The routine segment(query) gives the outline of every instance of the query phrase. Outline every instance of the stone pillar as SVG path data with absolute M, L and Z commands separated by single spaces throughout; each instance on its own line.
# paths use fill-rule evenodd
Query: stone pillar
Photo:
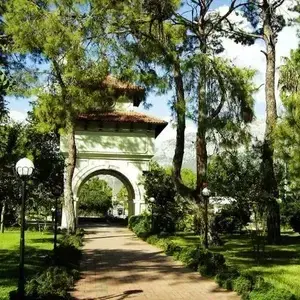
M 141 201 L 137 200 L 132 201 L 134 202 L 134 215 L 139 215 L 141 212 L 140 202 Z
M 133 215 L 135 215 L 134 206 L 134 201 L 132 200 L 128 200 L 128 218 L 129 218 Z

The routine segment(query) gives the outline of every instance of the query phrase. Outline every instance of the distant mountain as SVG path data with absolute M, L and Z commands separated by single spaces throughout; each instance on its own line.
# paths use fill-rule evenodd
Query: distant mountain
M 168 130 L 168 138 L 161 138 L 156 142 L 155 149 L 155 154 L 153 160 L 164 166 L 171 165 L 175 149 L 176 141 L 175 131 Z M 185 142 L 185 149 L 183 167 L 191 169 L 195 171 L 196 169 L 195 143 L 196 132 L 191 132 L 191 129 L 190 132 L 186 133 Z M 250 125 L 250 130 L 253 138 L 253 142 L 255 139 L 262 141 L 263 139 L 265 128 L 265 124 L 264 120 L 256 120 Z M 213 153 L 213 145 L 207 148 L 209 153 Z

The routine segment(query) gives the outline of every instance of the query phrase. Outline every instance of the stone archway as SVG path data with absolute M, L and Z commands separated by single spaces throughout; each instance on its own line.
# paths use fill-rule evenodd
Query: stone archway
M 131 174 L 127 174 L 126 170 L 121 170 L 121 168 L 115 165 L 101 165 L 93 167 L 85 167 L 82 171 L 78 173 L 73 182 L 74 186 L 73 188 L 74 194 L 74 199 L 78 200 L 78 195 L 81 187 L 91 178 L 98 175 L 110 175 L 120 180 L 123 184 L 127 190 L 128 194 L 128 217 L 135 214 L 135 211 L 139 209 L 139 205 L 142 199 L 141 197 L 141 193 L 140 189 L 136 183 L 128 178 Z M 137 207 L 134 207 L 136 203 Z
M 114 91 L 111 105 L 105 108 L 88 111 L 77 116 L 75 122 L 75 142 L 77 151 L 76 160 L 76 165 L 72 181 L 72 186 L 75 203 L 76 204 L 78 192 L 81 185 L 87 180 L 96 174 L 111 174 L 115 176 L 126 184 L 131 196 L 131 214 L 139 214 L 146 208 L 144 196 L 144 187 L 140 185 L 143 172 L 149 171 L 149 162 L 154 154 L 154 142 L 156 138 L 168 124 L 166 121 L 135 111 L 135 108 L 144 100 L 145 94 L 145 90 L 141 87 L 127 83 L 121 82 L 109 75 L 102 83 Z M 60 141 L 60 149 L 67 160 L 68 155 L 68 142 L 65 136 L 61 136 Z M 66 227 L 66 217 L 63 210 L 62 219 L 62 228 Z
M 105 160 L 103 164 L 103 159 L 82 159 L 78 158 L 77 161 L 77 167 L 73 179 L 73 187 L 74 203 L 76 215 L 77 219 L 77 206 L 79 190 L 83 185 L 86 182 L 91 178 L 98 175 L 109 175 L 113 176 L 117 178 L 123 183 L 126 188 L 128 192 L 128 216 L 139 214 L 145 209 L 144 196 L 144 190 L 142 185 L 139 185 L 143 171 L 137 162 L 120 161 L 110 162 Z M 62 219 L 62 227 L 66 226 L 66 220 L 63 212 Z

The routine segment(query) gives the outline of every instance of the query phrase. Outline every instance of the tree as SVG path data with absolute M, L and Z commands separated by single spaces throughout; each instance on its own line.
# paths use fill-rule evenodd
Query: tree
M 202 196 L 201 191 L 207 179 L 207 142 L 212 140 L 218 144 L 236 145 L 246 138 L 244 123 L 251 121 L 253 104 L 252 93 L 254 89 L 252 84 L 253 70 L 241 69 L 234 66 L 228 61 L 215 55 L 223 50 L 220 38 L 220 26 L 227 16 L 240 6 L 236 0 L 232 2 L 227 12 L 223 15 L 211 11 L 212 1 L 184 1 L 180 2 L 168 0 L 162 1 L 148 0 L 141 6 L 135 1 L 126 17 L 118 19 L 118 25 L 133 36 L 133 40 L 127 40 L 126 45 L 130 51 L 134 51 L 142 66 L 146 66 L 155 73 L 156 66 L 165 71 L 158 86 L 164 91 L 169 88 L 175 90 L 171 105 L 174 112 L 177 128 L 175 154 L 173 160 L 173 174 L 177 189 L 182 196 L 191 198 L 197 203 L 202 203 Z M 197 126 L 196 149 L 197 180 L 195 188 L 191 188 L 184 184 L 181 173 L 184 150 L 186 120 L 187 116 L 194 120 Z M 187 7 L 188 13 L 182 11 L 181 7 Z M 167 81 L 169 85 L 163 85 Z
M 96 177 L 87 181 L 82 187 L 79 192 L 79 212 L 84 215 L 106 215 L 108 209 L 112 207 L 112 189 L 108 186 L 107 182 Z
M 236 219 L 237 223 L 245 225 L 249 221 L 250 211 L 254 209 L 256 204 L 262 200 L 263 194 L 260 184 L 258 180 L 260 173 L 260 162 L 259 155 L 253 148 L 243 153 L 233 152 L 228 152 L 213 156 L 210 161 L 208 167 L 208 176 L 212 191 L 214 192 L 216 197 L 227 197 L 234 200 L 232 204 L 225 206 L 225 213 L 223 215 L 229 214 Z
M 0 201 L 1 211 L 0 220 L 1 226 L 0 230 L 3 234 L 4 230 L 5 218 L 8 210 L 12 208 L 17 206 L 19 193 L 18 188 L 19 184 L 14 173 L 14 167 L 17 160 L 20 155 L 23 151 L 21 146 L 23 138 L 23 129 L 21 124 L 12 123 L 7 120 L 0 128 L 1 137 L 0 148 Z
M 278 34 L 286 24 L 284 17 L 278 12 L 285 0 L 248 0 L 242 8 L 244 15 L 253 27 L 253 32 L 246 32 L 239 29 L 227 19 L 229 26 L 229 35 L 237 41 L 246 44 L 252 44 L 256 40 L 263 40 L 265 45 L 265 51 L 261 51 L 265 55 L 266 61 L 265 90 L 266 114 L 266 127 L 264 139 L 261 166 L 261 183 L 266 193 L 269 194 L 266 204 L 268 208 L 268 218 L 267 222 L 268 240 L 269 243 L 278 243 L 280 240 L 280 215 L 279 206 L 276 200 L 278 199 L 278 185 L 276 181 L 276 177 L 274 171 L 274 163 L 273 159 L 274 149 L 274 141 L 273 136 L 277 118 L 277 114 L 275 90 L 276 47 Z
M 128 209 L 128 192 L 126 187 L 124 186 L 126 185 L 122 185 L 121 189 L 119 191 L 116 196 L 117 200 L 115 203 L 114 201 L 114 205 L 119 205 L 119 204 L 123 206 L 125 208 L 123 209 Z
M 75 215 L 73 203 L 72 182 L 76 161 L 75 124 L 76 118 L 80 112 L 101 107 L 105 107 L 104 103 L 107 95 L 113 92 L 104 82 L 109 70 L 109 62 L 105 53 L 114 50 L 109 42 L 103 24 L 106 24 L 106 10 L 104 9 L 95 16 L 91 10 L 92 5 L 89 1 L 74 0 L 68 1 L 41 1 L 35 2 L 27 0 L 10 0 L 7 5 L 7 10 L 5 14 L 5 31 L 13 40 L 13 52 L 20 53 L 27 56 L 33 66 L 29 73 L 27 84 L 29 85 L 25 95 L 37 96 L 37 100 L 34 104 L 34 114 L 38 121 L 37 128 L 43 132 L 59 132 L 66 136 L 68 145 L 68 156 L 66 160 L 65 193 L 64 207 L 67 223 L 67 228 L 70 232 L 75 230 Z M 110 5 L 103 0 L 104 5 Z
M 58 148 L 58 137 L 52 134 L 41 134 L 35 131 L 33 124 L 21 124 L 13 122 L 8 119 L 0 129 L 1 136 L 0 147 L 0 199 L 2 232 L 4 229 L 4 217 L 12 216 L 12 223 L 16 217 L 14 213 L 17 213 L 20 202 L 20 183 L 14 171 L 15 165 L 18 160 L 23 157 L 28 157 L 32 159 L 36 167 L 34 172 L 28 183 L 30 186 L 30 193 L 28 193 L 28 200 L 26 204 L 27 211 L 34 211 L 36 215 L 42 210 L 49 214 L 51 208 L 55 200 L 52 191 L 52 186 L 62 186 L 63 182 L 63 172 L 64 164 Z
M 151 198 L 152 196 L 155 200 L 151 207 L 154 219 L 152 227 L 153 231 L 157 233 L 162 232 L 175 232 L 176 224 L 180 217 L 182 217 L 183 212 L 177 197 L 175 186 L 170 173 L 156 163 L 152 163 L 150 170 L 145 176 L 144 181 L 144 186 L 146 193 L 146 198 Z
M 285 108 L 285 112 L 282 119 L 280 120 L 276 130 L 276 152 L 280 159 L 286 162 L 288 168 L 289 186 L 292 191 L 298 192 L 300 180 L 299 173 L 300 169 L 299 162 L 299 137 L 300 133 L 298 125 L 300 121 L 299 118 L 300 107 L 299 103 L 300 99 L 300 48 L 291 51 L 290 57 L 284 59 L 284 63 L 280 68 L 280 80 L 279 78 L 280 96 L 283 104 Z

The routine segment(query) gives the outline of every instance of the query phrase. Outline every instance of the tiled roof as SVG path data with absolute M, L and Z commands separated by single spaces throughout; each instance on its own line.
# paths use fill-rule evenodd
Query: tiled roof
M 141 87 L 131 83 L 123 81 L 121 81 L 111 75 L 109 75 L 101 82 L 105 85 L 110 86 L 114 88 L 125 90 L 129 90 L 140 91 L 144 92 L 145 90 L 145 89 Z
M 78 120 L 89 121 L 115 122 L 120 123 L 132 123 L 147 124 L 151 124 L 155 125 L 156 136 L 159 135 L 162 130 L 167 126 L 168 122 L 139 112 L 127 111 L 116 111 L 112 112 L 96 112 L 84 113 L 80 114 L 77 118 Z
M 120 91 L 125 94 L 129 94 L 132 98 L 135 106 L 139 106 L 140 103 L 144 100 L 145 94 L 145 90 L 144 88 L 128 82 L 119 80 L 111 75 L 109 75 L 102 81 L 101 85 L 105 87 L 109 87 Z

